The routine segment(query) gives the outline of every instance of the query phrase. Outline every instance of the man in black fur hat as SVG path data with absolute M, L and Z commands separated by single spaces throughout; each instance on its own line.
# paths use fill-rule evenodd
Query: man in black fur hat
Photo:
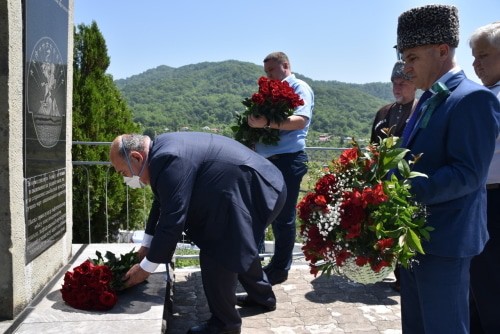
M 426 255 L 418 254 L 410 269 L 401 268 L 401 305 L 403 333 L 469 333 L 469 270 L 472 257 L 481 252 L 488 238 L 486 226 L 486 179 L 500 125 L 500 105 L 498 99 L 486 88 L 468 79 L 455 62 L 455 51 L 459 41 L 459 28 L 458 11 L 456 7 L 443 5 L 429 5 L 408 10 L 399 16 L 397 32 L 397 47 L 405 64 L 404 71 L 418 88 L 425 91 L 411 116 L 403 133 L 403 145 L 409 149 L 413 155 L 423 153 L 414 169 L 429 176 L 414 178 L 411 182 L 411 190 L 416 200 L 426 205 L 428 214 L 427 223 L 435 229 L 430 234 L 430 241 L 421 243 Z

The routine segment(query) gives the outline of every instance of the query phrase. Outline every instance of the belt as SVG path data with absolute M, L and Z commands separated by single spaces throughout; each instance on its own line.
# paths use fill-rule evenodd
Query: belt
M 268 160 L 275 160 L 289 156 L 292 156 L 300 154 L 304 152 L 305 151 L 296 151 L 298 152 L 288 153 L 277 154 L 267 157 Z
M 500 188 L 500 183 L 496 183 L 494 184 L 487 184 L 486 187 L 487 190 L 498 189 Z

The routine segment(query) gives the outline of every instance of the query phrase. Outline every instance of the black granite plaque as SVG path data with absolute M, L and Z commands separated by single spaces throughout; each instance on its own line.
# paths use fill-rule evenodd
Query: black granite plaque
M 65 168 L 67 79 L 68 59 L 68 35 L 74 33 L 68 29 L 68 0 L 24 0 L 24 57 L 25 61 L 24 104 L 24 163 L 26 226 L 26 261 L 31 261 L 64 235 L 66 228 L 66 208 L 65 195 L 66 173 Z

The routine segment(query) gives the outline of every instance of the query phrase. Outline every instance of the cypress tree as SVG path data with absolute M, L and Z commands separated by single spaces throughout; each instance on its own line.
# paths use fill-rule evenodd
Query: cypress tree
M 139 125 L 134 123 L 132 113 L 115 84 L 111 75 L 106 73 L 110 62 L 105 41 L 95 21 L 89 26 L 81 24 L 76 27 L 74 33 L 73 90 L 73 141 L 98 142 L 110 142 L 118 135 L 124 133 L 138 133 Z M 116 240 L 119 229 L 142 229 L 151 194 L 149 189 L 127 189 L 121 176 L 114 172 L 110 165 L 95 165 L 85 166 L 75 165 L 73 171 L 73 243 L 89 243 L 89 215 L 91 242 L 96 243 Z M 109 146 L 73 145 L 72 154 L 73 161 L 109 161 Z M 127 192 L 129 197 L 127 206 Z

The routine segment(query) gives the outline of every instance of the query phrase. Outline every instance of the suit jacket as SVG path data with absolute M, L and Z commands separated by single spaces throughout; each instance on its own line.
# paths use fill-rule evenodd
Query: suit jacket
M 415 170 L 427 174 L 429 178 L 416 178 L 412 180 L 412 191 L 417 200 L 427 205 L 428 211 L 428 224 L 436 229 L 430 233 L 430 241 L 423 243 L 424 251 L 431 254 L 449 257 L 469 257 L 481 252 L 488 238 L 486 226 L 486 198 L 485 181 L 495 145 L 495 140 L 499 132 L 500 116 L 499 100 L 486 88 L 467 79 L 462 71 L 452 76 L 445 84 L 452 94 L 434 111 L 425 128 L 418 128 L 407 145 L 413 154 L 423 153 L 422 157 L 415 165 Z
M 148 159 L 151 187 L 155 197 L 145 232 L 154 236 L 146 259 L 156 263 L 166 263 L 170 260 L 183 231 L 201 249 L 228 269 L 235 272 L 245 272 L 258 254 L 257 245 L 264 232 L 266 226 L 270 223 L 269 218 L 275 207 L 279 196 L 285 186 L 281 172 L 269 161 L 243 145 L 227 137 L 205 133 L 180 132 L 160 135 L 152 143 Z

